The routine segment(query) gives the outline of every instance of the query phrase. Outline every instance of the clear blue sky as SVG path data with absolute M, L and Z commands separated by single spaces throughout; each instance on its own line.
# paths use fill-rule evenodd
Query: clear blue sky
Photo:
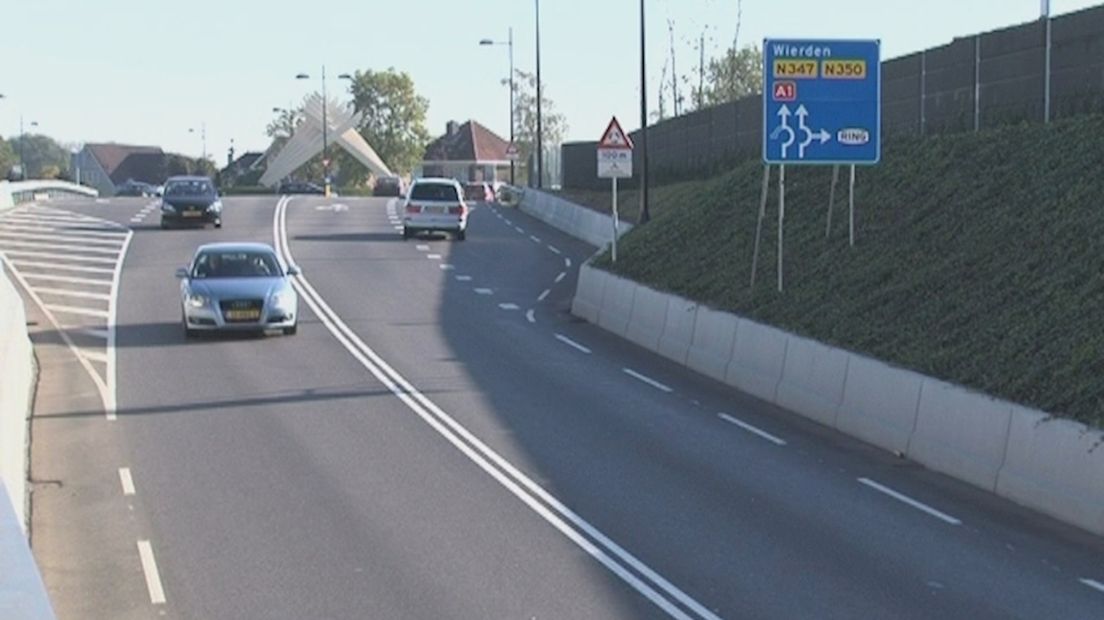
M 18 134 L 20 115 L 39 122 L 38 130 L 66 143 L 109 141 L 159 145 L 168 150 L 198 155 L 201 149 L 198 128 L 206 122 L 208 151 L 222 164 L 232 137 L 238 151 L 267 147 L 264 129 L 273 108 L 299 101 L 309 88 L 319 88 L 319 67 L 325 62 L 329 76 L 356 69 L 393 67 L 411 73 L 419 92 L 430 100 L 429 131 L 440 134 L 447 120 L 476 119 L 504 135 L 508 133 L 508 92 L 498 81 L 507 75 L 507 49 L 477 46 L 480 37 L 506 38 L 508 26 L 514 29 L 515 65 L 531 72 L 535 66 L 533 0 L 445 0 L 288 2 L 284 0 L 191 0 L 185 4 L 150 0 L 14 0 L 5 3 L 0 41 L 0 136 Z M 569 140 L 597 139 L 611 113 L 619 115 L 627 129 L 638 126 L 638 0 L 544 0 L 541 7 L 542 72 L 547 92 L 569 123 Z M 954 37 L 1028 21 L 1039 16 L 1041 0 L 743 0 L 740 43 L 759 42 L 765 36 L 881 38 L 886 59 L 950 41 Z M 675 23 L 678 72 L 694 71 L 698 60 L 690 41 L 706 30 L 708 50 L 719 54 L 736 35 L 737 0 L 647 0 L 650 109 L 656 106 L 657 81 L 668 50 L 667 19 Z M 1088 0 L 1052 0 L 1052 13 L 1061 14 L 1100 3 Z M 309 83 L 292 79 L 298 72 L 309 72 L 316 79 Z M 341 82 L 333 79 L 330 92 L 341 91 Z

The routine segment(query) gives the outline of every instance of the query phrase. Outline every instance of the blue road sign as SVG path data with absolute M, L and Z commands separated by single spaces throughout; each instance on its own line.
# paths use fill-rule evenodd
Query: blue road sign
M 764 111 L 763 160 L 769 164 L 876 164 L 880 157 L 880 43 L 876 40 L 828 40 L 764 39 Z

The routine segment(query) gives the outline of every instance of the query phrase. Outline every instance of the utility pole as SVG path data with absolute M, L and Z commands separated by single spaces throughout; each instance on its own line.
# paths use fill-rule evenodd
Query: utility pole
M 542 124 L 542 87 L 540 53 L 540 11 L 539 0 L 535 0 L 536 18 L 536 109 L 537 113 L 536 124 L 536 154 L 537 182 L 536 187 L 540 190 L 543 186 L 543 147 Z
M 648 148 L 647 139 L 648 133 L 646 92 L 647 88 L 646 75 L 645 30 L 645 0 L 640 0 L 640 90 L 641 156 L 642 165 L 641 176 L 640 209 L 639 224 L 648 223 L 650 217 L 648 201 L 649 196 L 648 177 Z

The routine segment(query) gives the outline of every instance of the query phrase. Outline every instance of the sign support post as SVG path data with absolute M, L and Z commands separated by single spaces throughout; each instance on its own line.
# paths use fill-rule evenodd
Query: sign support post
M 784 164 L 780 166 L 779 189 L 778 231 L 778 246 L 777 250 L 778 256 L 778 271 L 777 275 L 778 281 L 778 292 L 783 292 L 783 237 L 785 206 L 785 175 L 786 167 Z
M 828 211 L 826 231 L 826 238 L 830 238 L 833 212 L 835 195 L 839 177 L 839 165 L 834 165 L 833 170 L 830 191 L 829 206 Z
M 768 199 L 770 176 L 770 165 L 764 165 L 764 168 L 757 224 L 753 256 L 753 261 L 750 286 L 754 289 L 756 277 L 761 235 L 764 218 Z
M 851 165 L 850 169 L 849 192 L 849 209 L 850 213 L 849 232 L 850 246 L 854 247 L 855 238 L 854 229 L 854 192 L 856 173 L 856 169 L 855 165 Z
M 623 130 L 614 116 L 602 136 L 597 146 L 597 166 L 598 178 L 611 178 L 611 203 L 612 219 L 611 260 L 615 263 L 617 259 L 617 244 L 619 232 L 618 189 L 618 178 L 631 178 L 633 165 L 632 156 L 633 143 L 627 134 Z

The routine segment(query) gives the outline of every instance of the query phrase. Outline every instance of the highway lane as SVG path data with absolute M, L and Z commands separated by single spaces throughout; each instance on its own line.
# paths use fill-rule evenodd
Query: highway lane
M 423 239 L 401 242 L 383 200 L 340 200 L 350 208 L 339 212 L 320 199 L 296 198 L 288 206 L 289 245 L 311 284 L 354 333 L 445 412 L 602 533 L 719 617 L 1100 617 L 1104 596 L 1078 581 L 1102 572 L 1100 542 L 924 471 L 709 382 L 566 316 L 576 268 L 593 250 L 509 209 L 478 209 L 466 243 Z M 309 310 L 297 338 L 212 338 L 186 344 L 180 331 L 172 273 L 201 241 L 227 239 L 272 241 L 275 198 L 228 199 L 223 231 L 155 231 L 153 217 L 130 223 L 145 203 L 75 206 L 137 228 L 123 273 L 119 320 L 119 416 L 114 433 L 136 485 L 134 535 L 151 541 L 168 601 L 154 609 L 175 617 L 667 617 L 660 608 L 586 552 L 425 422 L 355 361 Z M 954 526 L 856 482 L 861 477 L 904 491 L 962 522 Z M 717 416 L 721 412 L 750 427 L 787 442 L 781 446 Z M 699 618 L 681 601 L 679 612 Z

